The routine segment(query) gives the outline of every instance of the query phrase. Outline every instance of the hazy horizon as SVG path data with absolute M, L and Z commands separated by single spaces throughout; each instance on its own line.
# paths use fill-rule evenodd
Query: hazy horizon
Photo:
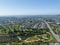
M 0 0 L 0 16 L 6 16 L 19 15 L 56 15 L 60 14 L 60 0 Z

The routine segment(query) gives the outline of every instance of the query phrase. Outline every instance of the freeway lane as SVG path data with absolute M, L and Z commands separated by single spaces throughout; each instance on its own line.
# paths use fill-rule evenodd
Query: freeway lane
M 57 41 L 58 42 L 60 42 L 60 39 L 58 35 L 54 33 L 54 32 L 49 25 L 48 22 L 44 21 L 51 33 Z

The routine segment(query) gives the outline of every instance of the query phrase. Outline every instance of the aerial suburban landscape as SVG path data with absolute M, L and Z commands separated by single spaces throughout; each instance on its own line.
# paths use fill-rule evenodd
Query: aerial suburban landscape
M 32 15 L 28 16 L 12 16 L 0 17 L 0 44 L 5 45 L 54 45 L 56 43 L 58 45 L 60 45 L 58 42 L 60 42 L 60 15 L 35 15 L 31 16 Z
M 60 0 L 0 0 L 0 45 L 60 45 Z

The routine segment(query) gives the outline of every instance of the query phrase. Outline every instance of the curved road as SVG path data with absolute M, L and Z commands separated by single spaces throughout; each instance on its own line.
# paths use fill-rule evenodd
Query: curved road
M 57 41 L 58 42 L 60 42 L 60 39 L 58 35 L 54 33 L 54 32 L 49 25 L 48 22 L 44 21 L 51 33 Z

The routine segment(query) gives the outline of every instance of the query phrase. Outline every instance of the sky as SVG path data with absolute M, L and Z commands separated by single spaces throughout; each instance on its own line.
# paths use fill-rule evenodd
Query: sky
M 13 15 L 55 15 L 60 14 L 60 0 L 0 0 L 0 16 L 4 16 Z

